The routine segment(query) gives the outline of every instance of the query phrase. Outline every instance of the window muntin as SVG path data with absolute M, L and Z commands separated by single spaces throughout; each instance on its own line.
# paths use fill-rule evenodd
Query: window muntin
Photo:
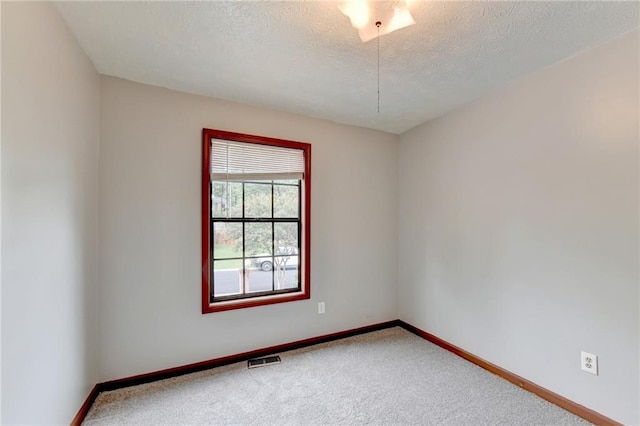
M 203 129 L 203 312 L 209 312 L 297 300 L 309 298 L 310 144 Z

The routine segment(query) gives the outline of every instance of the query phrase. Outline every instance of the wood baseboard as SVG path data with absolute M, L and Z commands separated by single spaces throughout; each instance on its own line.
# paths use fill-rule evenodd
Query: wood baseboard
M 402 325 L 398 319 L 385 322 L 310 338 L 227 356 L 190 364 L 129 377 L 96 384 L 85 402 L 71 424 L 77 426 L 81 424 L 99 393 L 156 381 L 205 370 L 272 354 L 301 348 L 380 330 Z
M 94 402 L 100 392 L 98 385 L 95 385 L 84 402 L 79 411 L 71 422 L 71 426 L 80 426 L 82 422 L 85 418 L 90 408 Z
M 601 425 L 622 426 L 621 424 L 599 413 L 559 395 L 513 373 L 478 357 L 456 346 L 451 344 L 440 338 L 403 321 L 398 320 L 399 326 L 438 346 L 463 358 L 494 374 L 495 374 L 516 385 L 594 424 Z
M 315 337 L 259 349 L 177 367 L 134 376 L 116 380 L 104 382 L 99 384 L 100 391 L 107 391 L 132 386 L 187 374 L 205 370 L 247 360 L 253 358 L 261 357 L 273 354 L 279 352 L 283 352 L 361 334 L 393 327 L 399 325 L 399 320 L 394 320 L 386 322 Z

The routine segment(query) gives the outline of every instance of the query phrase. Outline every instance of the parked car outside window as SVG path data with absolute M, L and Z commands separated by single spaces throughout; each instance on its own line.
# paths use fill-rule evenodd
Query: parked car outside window
M 274 269 L 274 267 L 281 269 L 297 269 L 299 265 L 298 247 L 281 247 L 276 250 L 275 255 L 267 254 L 260 254 L 253 258 L 247 259 L 247 267 L 260 269 L 263 271 L 270 271 Z

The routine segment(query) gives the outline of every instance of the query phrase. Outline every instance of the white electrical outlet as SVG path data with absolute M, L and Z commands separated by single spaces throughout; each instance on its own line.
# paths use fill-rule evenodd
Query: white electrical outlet
M 592 354 L 582 351 L 581 354 L 581 368 L 582 370 L 595 375 L 598 375 L 598 364 L 597 355 Z
M 324 314 L 325 312 L 325 302 L 319 302 L 318 305 L 318 314 Z

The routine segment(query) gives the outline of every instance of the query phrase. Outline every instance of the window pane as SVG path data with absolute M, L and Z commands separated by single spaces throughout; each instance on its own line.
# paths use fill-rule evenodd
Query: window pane
M 289 256 L 274 256 L 275 268 L 274 273 L 275 289 L 282 289 L 297 288 L 299 285 L 299 257 L 296 253 Z
M 214 293 L 214 297 L 242 294 L 244 279 L 244 277 L 241 260 L 223 260 L 221 261 L 214 261 L 213 281 Z
M 272 254 L 272 243 L 273 245 L 272 227 L 272 223 L 265 223 L 247 222 L 245 225 L 245 252 L 246 256 L 267 255 Z
M 283 223 L 275 223 L 274 225 L 276 254 L 288 255 L 293 254 L 295 250 L 299 247 L 299 243 L 298 226 L 297 222 L 285 222 Z
M 268 271 L 264 271 L 258 268 L 256 270 L 255 268 L 250 270 L 248 277 L 248 283 L 247 292 L 250 293 L 270 291 L 274 290 L 273 289 L 273 272 L 269 270 Z M 261 261 L 266 262 L 272 262 L 272 258 L 261 258 Z
M 250 218 L 268 218 L 272 217 L 272 195 L 271 191 L 272 185 L 269 183 L 265 184 L 251 183 L 245 183 L 245 217 Z
M 212 189 L 212 217 L 237 218 L 242 217 L 242 183 L 236 182 L 213 182 Z
M 298 281 L 299 277 L 298 273 L 298 269 L 299 256 L 292 252 L 292 255 L 274 256 L 274 289 L 278 290 L 282 289 L 298 287 Z
M 274 217 L 283 218 L 295 218 L 299 217 L 299 191 L 298 186 L 274 185 Z
M 274 258 L 274 287 L 276 290 L 288 288 L 297 287 L 299 274 L 298 273 L 299 256 L 298 249 L 299 244 L 298 223 L 276 223 L 274 226 L 276 248 L 276 252 Z
M 238 257 L 242 258 L 242 223 L 231 222 L 214 222 L 214 232 L 213 236 L 214 248 L 213 259 L 226 259 Z M 240 263 L 238 267 L 241 267 L 241 260 Z

